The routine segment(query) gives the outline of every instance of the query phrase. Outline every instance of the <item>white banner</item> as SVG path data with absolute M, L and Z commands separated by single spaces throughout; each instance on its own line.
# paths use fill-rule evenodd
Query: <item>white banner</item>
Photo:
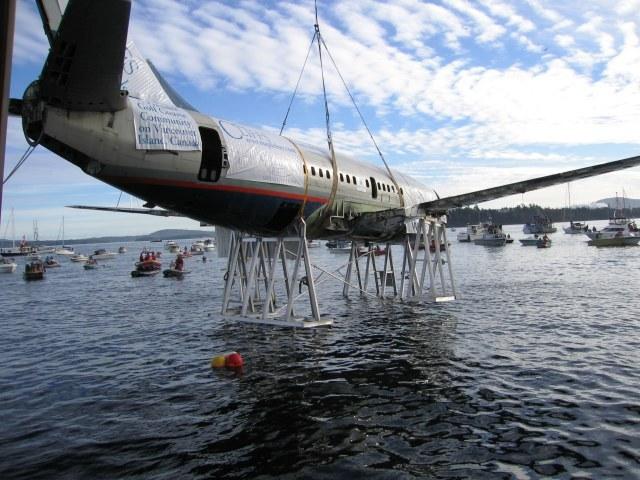
M 229 168 L 226 174 L 226 178 L 279 184 L 300 187 L 304 187 L 303 163 L 299 153 L 290 141 L 276 133 L 255 129 L 223 120 L 218 120 L 218 124 L 227 148 L 229 163 Z
M 136 141 L 136 148 L 142 150 L 198 151 L 203 150 L 198 126 L 191 116 L 184 110 L 174 107 L 145 102 L 140 100 L 131 99 L 134 115 L 134 125 Z

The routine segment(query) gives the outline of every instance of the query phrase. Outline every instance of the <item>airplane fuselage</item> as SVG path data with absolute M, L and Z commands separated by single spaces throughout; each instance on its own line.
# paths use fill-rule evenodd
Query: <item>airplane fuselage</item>
M 261 235 L 276 235 L 285 233 L 300 214 L 305 218 L 310 237 L 377 237 L 366 232 L 354 232 L 351 221 L 363 212 L 373 212 L 414 205 L 437 198 L 435 193 L 406 175 L 393 171 L 395 185 L 385 169 L 337 153 L 337 182 L 334 199 L 330 198 L 334 179 L 332 163 L 326 150 L 299 143 L 277 134 L 206 116 L 199 113 L 129 98 L 125 109 L 114 112 L 79 112 L 42 105 L 44 121 L 35 129 L 35 123 L 27 121 L 27 135 L 33 138 L 40 137 L 41 144 L 83 169 L 89 175 L 153 204 L 203 222 Z

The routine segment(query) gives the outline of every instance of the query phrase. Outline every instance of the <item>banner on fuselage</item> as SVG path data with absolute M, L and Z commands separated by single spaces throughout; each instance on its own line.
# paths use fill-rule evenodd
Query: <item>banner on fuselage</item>
M 229 179 L 269 183 L 291 186 L 300 188 L 304 187 L 304 175 L 302 167 L 303 163 L 299 153 L 292 142 L 274 132 L 256 129 L 223 120 L 217 120 L 228 153 L 229 167 L 225 177 Z
M 197 124 L 187 111 L 167 105 L 161 105 L 132 99 L 131 103 L 134 116 L 134 125 L 136 141 L 136 148 L 142 150 L 194 151 L 202 151 L 202 143 Z

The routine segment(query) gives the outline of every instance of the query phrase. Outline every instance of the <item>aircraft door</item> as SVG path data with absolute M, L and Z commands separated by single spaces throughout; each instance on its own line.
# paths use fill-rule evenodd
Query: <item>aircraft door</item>
M 371 189 L 371 194 L 373 199 L 376 199 L 378 195 L 377 186 L 376 181 L 374 177 L 370 177 Z
M 199 127 L 199 131 L 202 139 L 202 150 L 201 163 L 198 175 L 198 179 L 202 181 L 215 182 L 220 179 L 222 168 L 228 166 L 228 159 L 226 149 L 222 144 L 219 133 L 214 129 L 203 127 Z

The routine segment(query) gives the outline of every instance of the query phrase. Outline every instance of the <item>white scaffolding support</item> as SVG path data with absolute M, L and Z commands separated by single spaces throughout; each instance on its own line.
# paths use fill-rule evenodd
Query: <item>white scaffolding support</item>
M 231 246 L 226 275 L 222 309 L 223 316 L 246 322 L 289 327 L 306 328 L 333 324 L 333 320 L 320 315 L 306 238 L 306 225 L 301 221 L 299 235 L 287 237 L 253 237 L 234 232 L 232 236 Z M 296 301 L 308 295 L 309 317 L 297 316 L 294 308 Z M 299 275 L 303 267 L 303 275 Z M 304 288 L 307 294 L 303 293 Z
M 404 243 L 404 250 L 400 294 L 401 300 L 414 301 L 421 301 L 428 300 L 436 302 L 442 302 L 455 300 L 457 296 L 452 268 L 450 250 L 446 235 L 446 226 L 437 219 L 429 217 L 422 217 L 417 220 L 415 236 L 412 238 L 408 235 Z
M 380 298 L 395 297 L 405 301 L 430 301 L 441 302 L 454 300 L 457 296 L 446 234 L 446 225 L 433 217 L 422 217 L 415 220 L 412 228 L 416 233 L 408 233 L 403 242 L 403 259 L 401 273 L 397 277 L 394 265 L 391 244 L 386 244 L 382 269 L 378 270 L 376 263 L 376 250 L 369 249 L 365 252 L 360 252 L 360 247 L 353 241 L 344 280 L 343 295 L 348 296 L 350 287 L 358 289 L 362 295 L 368 295 L 369 278 L 373 275 L 376 296 Z M 359 263 L 361 258 L 366 258 L 364 273 L 362 277 Z M 351 281 L 355 270 L 357 284 Z
M 457 297 L 445 224 L 432 217 L 422 217 L 415 220 L 401 244 L 403 255 L 400 276 L 395 271 L 392 245 L 388 242 L 383 250 L 360 246 L 356 241 L 352 242 L 349 259 L 346 264 L 332 272 L 311 263 L 306 238 L 306 225 L 301 221 L 298 235 L 285 237 L 253 237 L 236 232 L 232 233 L 223 299 L 222 316 L 250 323 L 305 328 L 332 324 L 334 320 L 320 315 L 316 290 L 317 285 L 333 278 L 343 283 L 343 296 L 348 297 L 350 289 L 357 290 L 361 296 L 383 299 L 392 298 L 409 302 L 443 302 L 453 300 Z M 371 277 L 375 286 L 375 294 L 368 291 Z M 313 274 L 314 269 L 320 272 L 316 278 Z M 384 255 L 384 259 L 376 259 L 376 255 Z M 360 261 L 366 261 L 363 270 Z

